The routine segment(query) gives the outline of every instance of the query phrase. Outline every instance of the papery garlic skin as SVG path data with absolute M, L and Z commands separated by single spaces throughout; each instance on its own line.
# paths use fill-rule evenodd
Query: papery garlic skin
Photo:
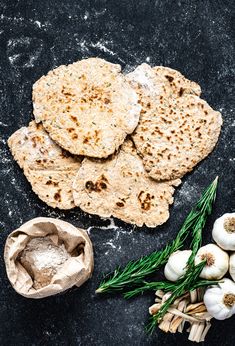
M 204 295 L 204 303 L 210 315 L 215 318 L 219 320 L 223 320 L 231 317 L 235 312 L 235 284 L 232 280 L 224 278 L 220 283 L 207 289 Z
M 234 253 L 230 255 L 229 264 L 229 272 L 233 280 L 235 281 L 235 253 Z
M 197 253 L 195 257 L 195 266 L 204 260 L 206 260 L 206 264 L 201 273 L 200 274 L 200 278 L 211 280 L 215 280 L 220 279 L 227 273 L 229 265 L 229 255 L 215 244 L 207 244 L 207 245 L 200 248 Z
M 235 249 L 235 213 L 226 213 L 216 220 L 214 224 L 212 232 L 212 236 L 214 240 L 222 249 L 234 251 Z
M 182 251 L 177 251 L 171 254 L 165 266 L 164 270 L 164 274 L 167 279 L 174 282 L 176 281 L 185 275 L 187 268 L 186 269 L 187 262 L 192 252 L 191 250 L 184 250 Z

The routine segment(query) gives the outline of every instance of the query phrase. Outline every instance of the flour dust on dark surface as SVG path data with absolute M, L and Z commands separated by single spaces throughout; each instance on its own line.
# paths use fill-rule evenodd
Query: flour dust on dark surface
M 219 174 L 220 179 L 216 204 L 204 232 L 204 242 L 211 242 L 211 231 L 214 220 L 224 213 L 235 211 L 234 177 L 235 163 L 233 142 L 235 137 L 234 102 L 235 57 L 234 38 L 234 2 L 227 0 L 169 1 L 149 0 L 51 1 L 0 0 L 0 101 L 1 105 L 0 120 L 1 191 L 0 246 L 1 255 L 0 266 L 1 307 L 0 312 L 0 345 L 7 345 L 141 345 L 190 345 L 186 333 L 182 335 L 165 334 L 158 329 L 151 337 L 146 334 L 145 327 L 148 320 L 148 308 L 154 301 L 154 293 L 127 302 L 120 296 L 96 296 L 95 291 L 104 273 L 110 272 L 118 265 L 123 265 L 130 260 L 160 248 L 174 238 L 190 208 L 198 198 L 202 190 Z M 19 128 L 27 125 L 33 117 L 31 95 L 33 83 L 44 74 L 62 64 L 66 64 L 91 56 L 104 58 L 113 63 L 119 63 L 126 72 L 133 70 L 138 64 L 146 62 L 153 66 L 162 65 L 177 69 L 188 78 L 199 83 L 203 91 L 202 95 L 212 107 L 222 113 L 224 123 L 218 145 L 210 156 L 196 167 L 192 173 L 184 177 L 182 185 L 176 189 L 174 205 L 170 208 L 171 216 L 167 223 L 155 229 L 139 229 L 115 219 L 104 219 L 88 215 L 77 208 L 65 212 L 47 207 L 32 191 L 21 170 L 14 161 L 7 146 L 7 138 Z M 28 220 L 38 216 L 49 216 L 63 219 L 77 226 L 87 228 L 94 245 L 95 267 L 93 277 L 79 289 L 74 289 L 64 294 L 40 300 L 32 300 L 21 297 L 11 287 L 7 279 L 3 258 L 4 243 L 8 234 Z M 220 323 L 214 321 L 206 339 L 206 345 L 235 345 L 233 332 L 234 318 Z

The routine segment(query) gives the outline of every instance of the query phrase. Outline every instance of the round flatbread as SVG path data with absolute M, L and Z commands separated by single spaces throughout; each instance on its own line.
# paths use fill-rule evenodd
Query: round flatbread
M 74 207 L 74 204 L 72 192 L 72 183 L 76 175 L 77 171 L 80 167 L 81 161 L 80 157 L 75 157 L 63 150 L 51 140 L 49 136 L 41 124 L 36 124 L 33 120 L 28 127 L 23 127 L 16 131 L 8 140 L 8 144 L 13 155 L 18 164 L 23 170 L 26 177 L 30 183 L 34 192 L 38 195 L 40 199 L 53 208 L 70 209 Z
M 33 86 L 33 105 L 36 122 L 42 121 L 43 125 L 50 135 L 52 139 L 65 149 L 74 154 L 90 156 L 93 157 L 104 158 L 113 153 L 123 142 L 127 134 L 132 133 L 138 123 L 140 111 L 137 94 L 125 79 L 125 77 L 120 73 L 121 67 L 98 58 L 90 58 L 65 66 L 61 66 L 51 71 L 45 76 L 41 77 Z
M 173 203 L 174 184 L 176 186 L 180 184 L 180 180 L 171 181 L 164 183 L 158 183 L 149 177 L 144 169 L 141 158 L 137 154 L 132 142 L 129 140 L 123 144 L 118 153 L 107 160 L 84 159 L 75 179 L 73 186 L 73 193 L 75 204 L 85 211 L 92 214 L 96 214 L 102 217 L 107 217 L 114 216 L 126 222 L 141 226 L 145 225 L 149 227 L 153 227 L 163 224 L 169 217 L 169 204 Z
M 139 66 L 136 70 L 128 75 L 128 79 L 139 95 L 140 103 L 142 107 L 140 119 L 138 126 L 132 136 L 138 152 L 143 159 L 143 163 L 146 170 L 151 177 L 159 181 L 169 180 L 179 178 L 189 172 L 212 151 L 215 146 L 219 136 L 222 123 L 221 113 L 215 111 L 203 100 L 199 96 L 201 91 L 199 86 L 195 83 L 188 80 L 178 72 L 168 68 L 162 67 L 151 68 L 147 63 Z

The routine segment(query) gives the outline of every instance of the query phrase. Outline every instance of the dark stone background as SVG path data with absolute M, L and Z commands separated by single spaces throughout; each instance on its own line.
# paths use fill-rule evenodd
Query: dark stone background
M 175 236 L 183 220 L 202 190 L 218 173 L 220 181 L 216 206 L 204 232 L 204 242 L 210 241 L 212 224 L 218 216 L 235 209 L 234 179 L 235 158 L 234 153 L 235 122 L 233 112 L 235 103 L 234 98 L 235 57 L 234 50 L 234 0 L 203 0 L 189 1 L 153 0 L 53 1 L 29 1 L 0 0 L 0 91 L 1 107 L 0 116 L 1 146 L 0 249 L 1 253 L 0 264 L 0 345 L 7 345 L 163 345 L 189 344 L 186 334 L 170 335 L 157 331 L 151 338 L 145 334 L 144 327 L 148 319 L 148 308 L 153 302 L 155 295 L 151 294 L 126 302 L 120 297 L 96 297 L 94 292 L 104 273 L 113 270 L 116 266 L 160 248 Z M 7 137 L 20 127 L 27 125 L 32 117 L 31 88 L 33 83 L 50 69 L 88 56 L 100 56 L 112 62 L 121 64 L 127 72 L 142 62 L 148 62 L 152 65 L 163 65 L 178 69 L 189 78 L 201 84 L 204 98 L 223 115 L 224 124 L 219 143 L 213 153 L 190 174 L 183 178 L 183 184 L 177 189 L 170 219 L 165 225 L 154 230 L 137 229 L 115 219 L 116 230 L 109 227 L 110 221 L 89 216 L 77 209 L 67 212 L 51 209 L 38 199 L 10 154 L 6 144 Z M 7 235 L 24 222 L 38 216 L 49 216 L 61 218 L 74 224 L 86 228 L 94 226 L 90 231 L 95 253 L 95 270 L 92 279 L 82 287 L 62 295 L 41 300 L 26 299 L 14 292 L 7 279 L 3 259 L 3 248 Z M 234 318 L 223 322 L 214 322 L 208 335 L 206 345 L 235 345 Z

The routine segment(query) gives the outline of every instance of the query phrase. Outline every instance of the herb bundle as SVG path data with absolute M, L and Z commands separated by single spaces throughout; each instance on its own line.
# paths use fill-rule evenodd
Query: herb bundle
M 212 210 L 212 206 L 216 196 L 216 192 L 218 179 L 217 177 L 207 188 L 203 193 L 201 197 L 195 206 L 190 212 L 177 235 L 176 238 L 161 251 L 156 251 L 137 260 L 129 262 L 123 269 L 119 267 L 111 274 L 106 277 L 95 292 L 97 293 L 120 292 L 125 290 L 128 288 L 132 288 L 138 286 L 143 286 L 145 277 L 151 275 L 163 265 L 165 264 L 172 253 L 182 248 L 186 239 L 190 233 L 192 233 L 193 239 L 191 246 L 192 248 L 192 254 L 189 259 L 188 264 L 189 269 L 193 266 L 194 258 L 197 251 L 201 244 L 202 230 L 205 225 L 208 215 L 210 215 Z

